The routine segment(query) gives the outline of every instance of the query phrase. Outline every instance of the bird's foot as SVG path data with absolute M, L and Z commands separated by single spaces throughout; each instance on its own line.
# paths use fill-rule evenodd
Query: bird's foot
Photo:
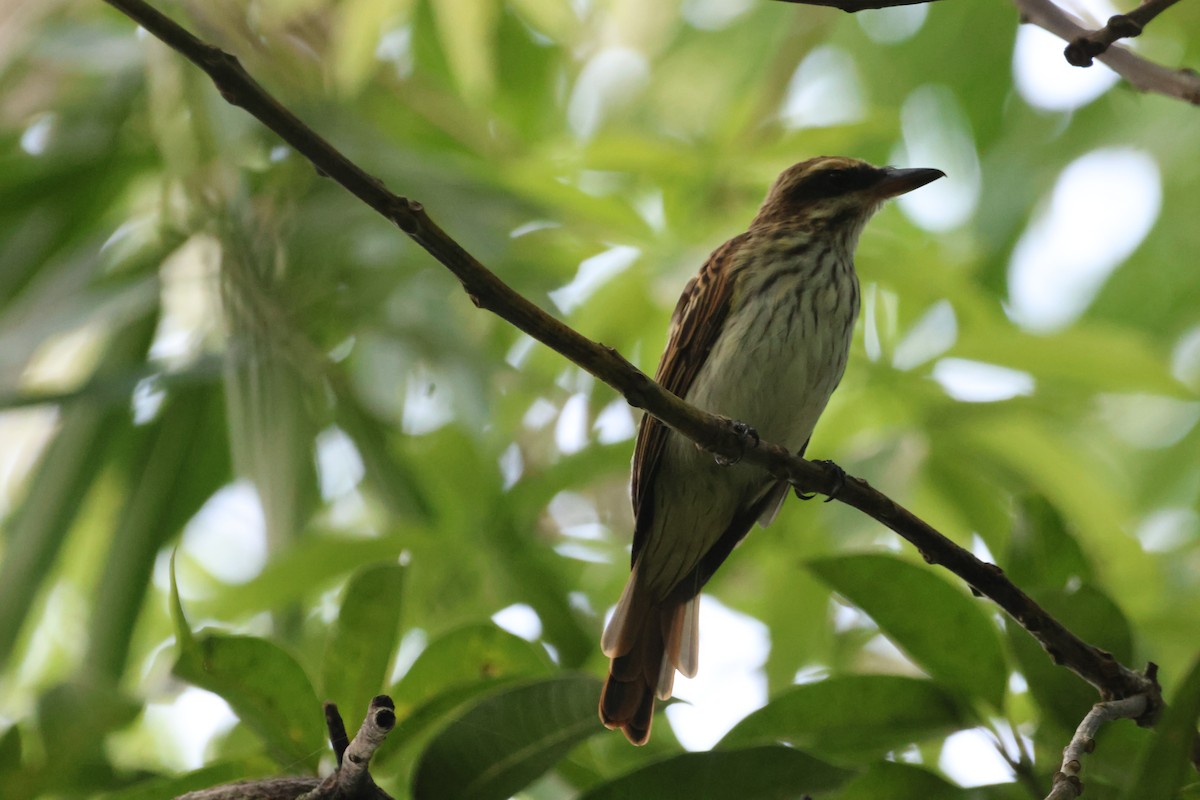
M 831 492 L 829 492 L 824 502 L 828 503 L 835 499 L 840 492 L 844 488 L 846 481 L 846 472 L 841 467 L 831 460 L 815 460 L 813 463 L 822 465 L 834 472 L 834 485 Z M 801 500 L 810 500 L 816 497 L 816 493 L 805 493 L 800 491 L 798 487 L 794 489 L 797 497 Z
M 760 442 L 760 436 L 754 428 L 739 420 L 726 419 L 725 421 L 730 431 L 737 437 L 739 445 L 739 453 L 733 457 L 727 457 L 720 454 L 715 454 L 714 459 L 720 466 L 731 466 L 741 461 L 748 447 L 757 447 Z

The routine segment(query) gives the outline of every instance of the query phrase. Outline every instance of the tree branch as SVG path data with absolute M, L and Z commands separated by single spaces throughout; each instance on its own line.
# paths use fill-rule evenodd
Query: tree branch
M 1094 32 L 1087 30 L 1050 0 L 1011 0 L 1020 12 L 1022 21 L 1033 23 L 1069 43 L 1064 53 L 1068 61 L 1075 66 L 1089 66 L 1095 56 L 1138 90 L 1166 95 L 1200 105 L 1200 75 L 1190 69 L 1171 69 L 1144 59 L 1123 48 L 1110 46 L 1116 39 L 1136 36 L 1149 21 L 1178 0 L 1146 0 L 1145 4 L 1129 14 L 1113 16 L 1105 28 Z M 937 0 L 776 0 L 780 2 L 837 8 L 848 13 L 881 8 L 932 2 Z
M 301 796 L 296 800 L 392 800 L 389 796 L 376 786 L 368 771 L 371 758 L 395 725 L 396 719 L 393 700 L 388 695 L 378 695 L 371 700 L 367 714 L 355 737 L 346 745 L 346 732 L 335 704 L 329 702 L 324 705 L 330 740 L 337 756 L 338 768 L 311 792 Z
M 1132 38 L 1141 34 L 1145 26 L 1159 14 L 1179 0 L 1146 0 L 1141 6 L 1128 14 L 1118 14 L 1110 17 L 1105 26 L 1074 39 L 1065 47 L 1064 54 L 1067 61 L 1075 67 L 1088 67 L 1092 65 L 1094 57 L 1104 53 L 1113 43 L 1122 38 Z
M 779 0 L 777 1 L 796 4 L 811 5 L 836 8 L 848 13 L 855 13 L 861 11 L 909 5 L 915 5 L 936 2 L 938 0 Z
M 349 743 L 349 738 L 339 711 L 335 703 L 328 701 L 323 704 L 323 710 L 326 722 L 329 741 L 334 752 L 337 767 L 341 768 L 344 755 Z
M 394 703 L 390 697 L 382 694 L 372 699 L 366 716 L 355 737 L 347 745 L 347 734 L 337 706 L 329 701 L 323 705 L 329 738 L 337 759 L 337 768 L 323 780 L 315 777 L 288 777 L 231 783 L 181 795 L 177 800 L 394 800 L 391 796 L 378 787 L 369 774 L 368 767 L 371 758 L 395 725 Z
M 1105 701 L 1145 694 L 1148 704 L 1138 723 L 1151 725 L 1163 705 L 1155 676 L 1137 672 L 1117 662 L 1112 655 L 1079 639 L 1017 587 L 996 566 L 981 561 L 861 479 L 847 476 L 843 484 L 835 466 L 823 466 L 798 457 L 780 446 L 766 442 L 747 450 L 729 421 L 697 409 L 659 386 L 612 348 L 590 340 L 550 315 L 505 284 L 437 226 L 419 202 L 395 195 L 312 131 L 265 91 L 245 72 L 235 57 L 201 41 L 141 0 L 105 0 L 207 72 L 226 101 L 245 109 L 312 162 L 322 174 L 327 175 L 399 227 L 456 276 L 475 305 L 492 312 L 575 363 L 622 394 L 628 403 L 651 414 L 684 436 L 716 454 L 754 464 L 801 489 L 830 495 L 874 518 L 916 546 L 929 563 L 941 565 L 963 578 L 975 591 L 992 599 L 1040 642 L 1054 662 L 1068 668 L 1095 687 Z
M 1120 700 L 1114 700 L 1095 704 L 1078 727 L 1064 751 L 1060 771 L 1054 775 L 1052 790 L 1045 800 L 1074 800 L 1083 793 L 1083 785 L 1079 778 L 1083 755 L 1094 751 L 1096 734 L 1104 723 L 1121 719 L 1137 719 L 1147 711 L 1144 696 L 1136 695 Z
M 1097 59 L 1124 78 L 1134 87 L 1142 91 L 1157 93 L 1184 100 L 1190 103 L 1200 105 L 1200 75 L 1190 69 L 1171 69 L 1147 60 L 1122 47 L 1114 46 L 1097 55 Z M 1075 18 L 1067 14 L 1050 0 L 1011 0 L 1020 12 L 1022 21 L 1034 24 L 1052 33 L 1067 42 L 1074 42 L 1089 35 L 1089 31 L 1081 26 Z

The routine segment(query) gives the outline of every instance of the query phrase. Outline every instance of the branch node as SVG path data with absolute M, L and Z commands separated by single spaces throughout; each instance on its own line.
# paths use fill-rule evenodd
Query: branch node
M 1146 668 L 1139 675 L 1144 679 L 1145 685 L 1141 696 L 1145 697 L 1145 707 L 1141 714 L 1133 718 L 1138 727 L 1149 728 L 1154 726 L 1165 707 L 1161 687 L 1158 682 L 1158 665 L 1153 662 L 1148 662 Z
M 1084 790 L 1083 784 L 1080 778 L 1076 775 L 1065 775 L 1061 772 L 1056 775 L 1063 775 L 1063 781 L 1071 785 L 1075 792 L 1076 796 L 1082 795 Z M 1078 766 L 1077 761 L 1076 764 Z
M 1048 31 L 1069 43 L 1063 52 L 1067 61 L 1074 66 L 1090 66 L 1093 58 L 1099 56 L 1107 66 L 1126 80 L 1136 89 L 1145 92 L 1153 92 L 1180 99 L 1193 104 L 1200 104 L 1200 78 L 1181 69 L 1173 69 L 1148 60 L 1123 47 L 1109 47 L 1120 38 L 1108 25 L 1095 31 L 1085 29 L 1053 0 L 1012 0 L 1020 15 L 1022 22 L 1030 22 Z M 1157 15 L 1179 0 L 1145 0 L 1142 5 L 1125 15 L 1144 29 Z
M 1126 14 L 1118 14 L 1109 18 L 1107 22 L 1107 26 L 1113 35 L 1117 38 L 1132 38 L 1141 34 L 1144 30 L 1143 26 Z
M 415 238 L 420 228 L 420 222 L 416 214 L 424 210 L 421 204 L 404 197 L 392 196 L 387 205 L 386 216 L 406 234 Z
M 1073 66 L 1084 68 L 1091 67 L 1094 62 L 1094 56 L 1101 54 L 1107 49 L 1107 45 L 1100 45 L 1085 37 L 1081 37 L 1070 42 L 1064 50 L 1064 58 Z

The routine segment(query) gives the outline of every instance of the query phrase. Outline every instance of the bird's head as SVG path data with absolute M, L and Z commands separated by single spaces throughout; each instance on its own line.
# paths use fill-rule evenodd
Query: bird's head
M 798 163 L 785 170 L 774 182 L 752 225 L 784 225 L 800 223 L 806 227 L 840 230 L 856 237 L 863 225 L 885 200 L 909 192 L 944 176 L 942 171 L 929 168 L 901 169 L 875 166 L 853 158 L 821 156 Z

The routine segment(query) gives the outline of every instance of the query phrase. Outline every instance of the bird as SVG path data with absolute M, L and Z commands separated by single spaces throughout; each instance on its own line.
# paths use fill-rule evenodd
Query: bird
M 747 230 L 719 246 L 687 284 L 672 315 L 667 345 L 654 378 L 661 386 L 699 408 L 731 420 L 746 442 L 771 441 L 803 455 L 818 419 L 845 370 L 859 305 L 859 288 L 852 258 L 862 229 L 883 202 L 945 176 L 938 169 L 878 167 L 854 158 L 821 155 L 790 166 L 775 180 Z M 655 701 L 670 698 L 676 672 L 694 678 L 698 668 L 700 590 L 757 522 L 764 527 L 773 521 L 790 487 L 756 466 L 716 459 L 648 414 L 641 419 L 633 456 L 631 490 L 634 520 L 630 575 L 600 642 L 611 667 L 598 704 L 601 721 L 638 746 L 649 741 Z

